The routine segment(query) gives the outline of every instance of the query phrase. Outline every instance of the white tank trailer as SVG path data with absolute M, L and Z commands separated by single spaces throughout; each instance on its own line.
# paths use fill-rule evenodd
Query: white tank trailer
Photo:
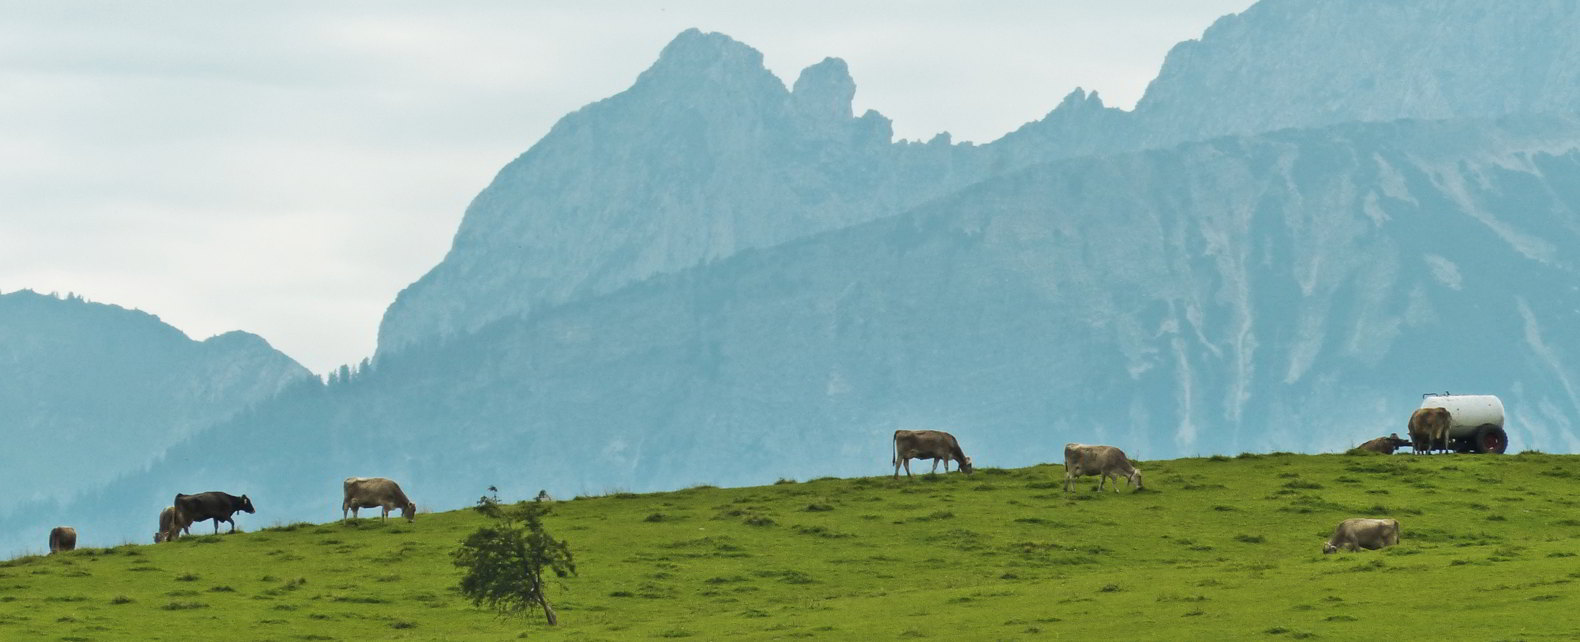
M 1451 416 L 1449 435 L 1450 447 L 1457 452 L 1495 453 L 1504 454 L 1508 444 L 1508 437 L 1503 428 L 1504 420 L 1504 407 L 1500 399 L 1493 395 L 1460 395 L 1428 393 L 1424 396 L 1420 408 L 1438 407 L 1448 410 Z

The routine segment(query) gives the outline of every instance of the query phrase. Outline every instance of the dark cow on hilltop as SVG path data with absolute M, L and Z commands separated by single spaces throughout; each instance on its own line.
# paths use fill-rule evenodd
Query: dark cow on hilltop
M 231 516 L 238 511 L 255 513 L 254 505 L 245 494 L 239 497 L 218 491 L 211 491 L 191 495 L 177 494 L 173 503 L 177 522 L 188 524 L 212 518 L 216 535 L 218 523 L 222 521 L 229 522 L 231 527 L 229 532 L 235 533 L 235 524 Z
M 971 474 L 974 469 L 970 458 L 964 454 L 955 437 L 947 432 L 928 430 L 913 431 L 909 430 L 896 430 L 893 437 L 894 445 L 894 455 L 893 464 L 895 468 L 894 477 L 897 478 L 902 464 L 908 477 L 912 476 L 909 467 L 910 459 L 933 459 L 935 468 L 938 460 L 955 461 L 962 473 Z
M 1448 441 L 1449 431 L 1452 424 L 1452 417 L 1449 411 L 1442 408 L 1431 407 L 1417 409 L 1412 415 L 1407 426 L 1414 453 L 1430 453 L 1437 449 L 1440 444 L 1443 450 L 1450 450 Z
M 1396 433 L 1392 433 L 1390 436 L 1382 437 L 1367 441 L 1359 446 L 1358 449 L 1385 454 L 1393 454 L 1399 448 L 1405 446 L 1411 446 L 1413 442 L 1400 438 Z
M 60 526 L 51 530 L 49 538 L 49 546 L 51 554 L 74 550 L 76 545 L 77 534 L 74 528 L 65 526 Z
M 371 478 L 351 477 L 343 481 L 343 523 L 349 510 L 351 518 L 356 518 L 359 508 L 382 507 L 381 519 L 386 519 L 390 511 L 397 508 L 402 511 L 402 516 L 409 522 L 413 521 L 416 511 L 416 505 L 408 499 L 397 483 L 389 479 L 380 477 Z

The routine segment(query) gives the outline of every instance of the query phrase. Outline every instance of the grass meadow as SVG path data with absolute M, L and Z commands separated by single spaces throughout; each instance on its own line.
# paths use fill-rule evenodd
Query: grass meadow
M 1034 640 L 1381 639 L 1531 640 L 1580 638 L 1580 498 L 1580 457 L 1531 454 L 1501 456 L 1251 455 L 1141 462 L 1149 489 L 1096 494 L 1092 477 L 1066 495 L 1058 465 L 892 478 L 821 479 L 744 488 L 700 487 L 666 493 L 605 495 L 558 502 L 546 525 L 571 544 L 580 573 L 550 588 L 562 624 L 549 628 L 539 615 L 506 618 L 474 607 L 458 594 L 450 553 L 484 519 L 469 509 L 419 515 L 415 523 L 364 518 L 357 523 L 293 524 L 233 535 L 192 536 L 167 545 L 135 544 L 0 561 L 0 640 L 226 639 L 287 640 L 411 639 L 415 640 L 848 639 Z M 1388 550 L 1322 555 L 1321 545 L 1341 518 L 1396 517 L 1402 524 L 1402 543 Z

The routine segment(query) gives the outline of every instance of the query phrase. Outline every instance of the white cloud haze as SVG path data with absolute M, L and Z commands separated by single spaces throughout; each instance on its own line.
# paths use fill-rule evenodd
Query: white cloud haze
M 318 373 L 371 355 L 380 315 L 398 291 L 442 259 L 467 204 L 504 164 L 527 149 L 567 112 L 626 89 L 676 34 L 690 27 L 725 33 L 763 52 L 766 64 L 788 84 L 803 68 L 829 55 L 847 60 L 857 85 L 856 112 L 874 108 L 893 119 L 897 137 L 924 140 L 943 130 L 960 140 L 987 142 L 1043 116 L 1076 86 L 1098 90 L 1109 105 L 1133 106 L 1173 43 L 1196 37 L 1219 16 L 1243 10 L 1252 0 L 1116 0 L 1108 2 L 534 2 L 0 2 L 0 243 L 0 293 L 23 289 L 64 292 L 151 312 L 197 339 L 235 329 L 255 332 Z

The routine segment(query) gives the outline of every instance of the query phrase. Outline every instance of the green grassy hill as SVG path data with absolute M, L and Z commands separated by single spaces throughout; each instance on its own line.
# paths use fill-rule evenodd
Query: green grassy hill
M 1324 639 L 1441 637 L 1476 640 L 1580 638 L 1577 546 L 1580 457 L 1530 454 L 1514 456 L 1424 456 L 1274 455 L 1145 462 L 1148 491 L 1096 494 L 1088 477 L 1077 494 L 1061 491 L 1062 466 L 903 478 L 829 479 L 738 489 L 704 487 L 649 495 L 622 494 L 560 502 L 546 524 L 571 544 L 580 572 L 552 591 L 562 624 L 552 629 L 536 619 L 506 619 L 473 607 L 458 595 L 450 553 L 484 519 L 470 510 L 420 515 L 416 522 L 295 525 L 230 536 L 191 537 L 168 545 L 130 545 L 0 562 L 0 639 L 408 639 L 495 640 L 523 635 L 536 639 L 617 640 L 650 638 L 743 639 Z M 1354 516 L 1392 516 L 1402 521 L 1403 542 L 1386 551 L 1321 555 L 1320 548 L 1338 520 Z

